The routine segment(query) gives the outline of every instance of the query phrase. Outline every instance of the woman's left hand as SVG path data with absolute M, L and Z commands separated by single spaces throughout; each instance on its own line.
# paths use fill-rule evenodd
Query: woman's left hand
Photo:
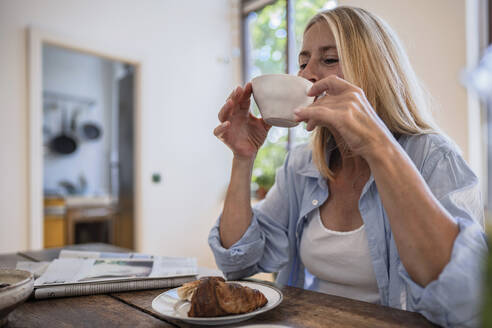
M 370 156 L 375 154 L 380 147 L 386 145 L 392 140 L 392 136 L 390 132 L 374 110 L 364 94 L 363 90 L 334 75 L 332 75 L 314 83 L 308 94 L 310 96 L 318 96 L 318 98 L 314 103 L 307 107 L 296 110 L 295 115 L 297 121 L 303 121 L 307 123 L 306 130 L 311 131 L 317 126 L 327 127 L 334 132 L 339 134 L 353 153 L 361 156 L 367 160 Z M 324 92 L 324 96 L 320 97 Z

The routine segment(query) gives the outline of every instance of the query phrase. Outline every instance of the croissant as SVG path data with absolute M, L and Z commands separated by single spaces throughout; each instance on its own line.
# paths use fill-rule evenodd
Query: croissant
M 192 301 L 191 300 L 194 292 L 198 286 L 201 280 L 196 280 L 191 282 L 185 283 L 180 287 L 177 290 L 178 297 L 182 300 Z
M 220 277 L 205 277 L 195 282 L 188 283 L 188 286 L 183 285 L 182 291 L 188 289 L 188 293 L 181 293 L 189 297 L 189 289 L 196 287 L 192 292 L 191 299 L 191 306 L 187 316 L 192 317 L 212 317 L 252 312 L 256 309 L 263 306 L 267 303 L 267 299 L 260 291 L 234 283 L 226 283 L 224 279 Z

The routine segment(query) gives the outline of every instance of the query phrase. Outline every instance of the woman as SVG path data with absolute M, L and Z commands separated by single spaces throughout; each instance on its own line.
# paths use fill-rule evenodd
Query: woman
M 299 56 L 299 76 L 314 82 L 309 95 L 318 97 L 313 104 L 296 112 L 296 119 L 307 123 L 307 130 L 314 130 L 311 147 L 304 145 L 292 150 L 277 173 L 276 182 L 264 200 L 254 207 L 250 207 L 250 180 L 255 155 L 264 141 L 270 126 L 249 113 L 251 84 L 235 89 L 219 113 L 220 124 L 213 133 L 234 152 L 230 182 L 222 215 L 208 237 L 219 267 L 229 279 L 235 279 L 261 272 L 278 272 L 277 282 L 419 312 L 432 321 L 445 326 L 474 324 L 479 307 L 480 277 L 480 259 L 487 250 L 482 227 L 481 205 L 477 179 L 451 142 L 439 134 L 424 113 L 428 110 L 423 94 L 407 58 L 393 33 L 383 21 L 361 8 L 339 7 L 314 16 L 305 28 L 302 50 Z

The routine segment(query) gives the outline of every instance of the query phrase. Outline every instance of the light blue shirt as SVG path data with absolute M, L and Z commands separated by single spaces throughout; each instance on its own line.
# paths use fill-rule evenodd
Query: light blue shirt
M 424 288 L 412 280 L 401 262 L 389 222 L 372 175 L 363 189 L 359 202 L 359 210 L 365 225 L 369 247 L 382 305 L 419 312 L 431 321 L 443 326 L 475 326 L 479 322 L 482 270 L 482 262 L 488 250 L 483 229 L 483 210 L 477 177 L 470 169 L 455 146 L 446 138 L 437 134 L 411 136 L 400 136 L 398 141 L 414 163 L 436 198 L 458 224 L 460 231 L 454 243 L 450 260 L 438 277 Z M 312 161 L 312 153 L 308 145 L 302 145 L 293 149 L 287 156 L 283 166 L 277 172 L 275 184 L 264 199 L 253 207 L 252 222 L 240 240 L 228 249 L 222 248 L 218 228 L 220 218 L 210 232 L 209 241 L 218 266 L 228 279 L 239 279 L 260 272 L 278 272 L 277 283 L 297 287 L 316 286 L 316 278 L 307 274 L 299 255 L 300 240 L 310 212 L 319 207 L 328 198 L 329 192 L 327 184 Z

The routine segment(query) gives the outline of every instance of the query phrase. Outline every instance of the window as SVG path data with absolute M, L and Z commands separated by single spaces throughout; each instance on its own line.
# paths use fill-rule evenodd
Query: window
M 320 11 L 336 7 L 336 0 L 243 0 L 242 4 L 243 56 L 243 75 L 246 82 L 259 75 L 284 73 L 296 75 L 298 70 L 297 55 L 300 50 L 304 28 L 310 18 Z M 264 144 L 258 153 L 253 170 L 252 179 L 252 191 L 257 198 L 262 198 L 274 182 L 276 170 L 283 162 L 288 150 L 297 144 L 307 142 L 309 138 L 309 134 L 302 125 L 289 129 L 272 127 Z M 259 115 L 258 107 L 253 103 L 253 114 Z

